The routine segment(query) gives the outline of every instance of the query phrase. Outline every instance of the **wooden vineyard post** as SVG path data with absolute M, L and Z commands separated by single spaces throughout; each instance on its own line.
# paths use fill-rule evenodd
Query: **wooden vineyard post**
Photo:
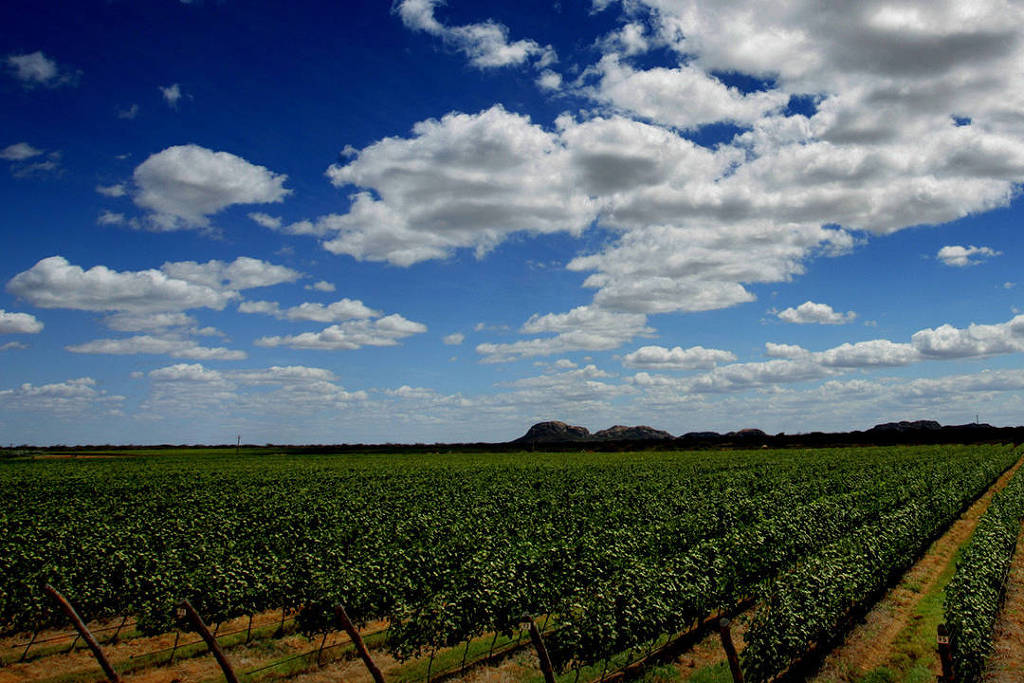
M 730 627 L 729 629 L 730 621 L 728 618 L 721 618 L 718 623 L 718 629 L 722 644 L 726 654 L 734 683 L 743 683 L 744 680 L 737 653 L 731 637 Z
M 940 657 L 942 672 L 938 678 L 943 683 L 953 683 L 954 679 L 953 670 L 953 663 L 948 631 L 946 624 L 942 623 L 937 626 L 937 646 Z
M 61 609 L 72 622 L 78 632 L 88 645 L 111 683 L 120 683 L 121 679 L 108 660 L 96 640 L 72 606 L 59 592 L 47 583 L 43 590 L 56 601 Z
M 547 650 L 540 633 L 532 617 L 528 614 L 524 614 L 519 621 L 520 628 L 524 630 L 528 630 L 529 634 L 537 653 L 543 675 L 546 683 L 555 683 L 555 679 L 552 664 Z
M 339 604 L 335 606 L 335 615 L 342 627 L 349 636 L 355 647 L 357 652 L 364 662 L 371 675 L 376 683 L 384 683 L 384 679 L 382 673 L 373 660 L 369 653 L 361 636 L 350 620 L 343 606 Z
M 202 619 L 187 599 L 178 604 L 178 619 L 187 619 L 196 631 L 206 643 L 209 649 L 214 655 L 223 672 L 228 683 L 239 683 L 238 679 L 219 644 Z

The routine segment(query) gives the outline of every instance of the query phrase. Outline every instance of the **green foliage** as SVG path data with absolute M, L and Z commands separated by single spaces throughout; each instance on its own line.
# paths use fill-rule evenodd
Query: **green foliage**
M 812 645 L 841 635 L 850 616 L 887 586 L 892 579 L 911 565 L 932 539 L 944 529 L 1012 463 L 1016 456 L 1010 451 L 987 458 L 976 457 L 972 450 L 953 448 L 945 459 L 937 454 L 932 466 L 916 469 L 912 477 L 896 485 L 906 494 L 879 508 L 852 532 L 830 540 L 791 568 L 780 573 L 763 591 L 760 605 L 750 628 L 745 635 L 747 645 L 742 658 L 746 678 L 751 681 L 769 680 L 788 667 L 792 661 L 805 655 Z M 887 478 L 888 483 L 897 483 L 897 478 Z
M 1024 476 L 1018 471 L 1004 490 L 995 496 L 985 514 L 980 520 L 971 538 L 963 549 L 955 573 L 946 590 L 945 617 L 949 630 L 956 677 L 958 681 L 977 681 L 984 671 L 985 661 L 991 653 L 993 627 L 1001 605 L 1009 569 L 1015 550 L 1024 512 Z
M 62 623 L 38 589 L 48 581 L 71 598 L 85 619 L 134 613 L 142 630 L 155 633 L 173 627 L 174 603 L 187 597 L 209 623 L 285 606 L 299 611 L 298 624 L 307 635 L 334 629 L 333 605 L 343 603 L 354 622 L 388 619 L 387 649 L 401 659 L 455 644 L 487 632 L 509 632 L 522 613 L 556 615 L 559 628 L 547 641 L 557 665 L 589 664 L 685 629 L 717 609 L 754 594 L 776 575 L 792 576 L 824 548 L 861 547 L 868 536 L 880 554 L 872 563 L 875 574 L 897 566 L 958 505 L 981 489 L 1016 457 L 1007 447 L 923 447 L 717 453 L 546 454 L 427 456 L 225 456 L 210 458 L 169 455 L 151 458 L 9 462 L 0 471 L 0 632 Z M 893 535 L 909 539 L 898 553 L 880 551 Z

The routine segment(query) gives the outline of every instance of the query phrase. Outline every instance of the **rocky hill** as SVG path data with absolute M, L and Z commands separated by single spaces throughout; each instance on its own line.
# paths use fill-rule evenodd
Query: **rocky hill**
M 583 427 L 572 425 L 559 421 L 548 421 L 534 424 L 525 435 L 517 439 L 512 443 L 542 443 L 576 441 L 590 440 L 592 438 L 589 430 Z
M 663 430 L 658 430 L 646 425 L 636 426 L 631 426 L 615 425 L 615 426 L 596 432 L 591 437 L 597 440 L 655 440 L 674 439 L 673 435 Z

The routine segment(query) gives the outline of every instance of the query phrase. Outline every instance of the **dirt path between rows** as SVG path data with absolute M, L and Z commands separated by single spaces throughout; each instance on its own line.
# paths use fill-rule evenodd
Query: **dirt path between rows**
M 993 635 L 994 649 L 988 664 L 988 669 L 982 680 L 991 683 L 1017 683 L 1024 679 L 1024 603 L 1024 529 L 1018 537 L 1017 547 L 1008 578 L 1004 605 L 997 619 Z
M 894 644 L 901 633 L 912 625 L 919 602 L 934 588 L 946 569 L 952 563 L 959 548 L 972 534 L 980 518 L 987 509 L 994 494 L 1003 489 L 1023 462 L 1022 458 L 1001 476 L 943 535 L 932 544 L 921 559 L 904 575 L 899 584 L 888 592 L 865 617 L 865 622 L 854 628 L 841 645 L 833 650 L 824 660 L 817 674 L 809 680 L 821 683 L 835 681 L 856 681 L 872 670 L 890 663 Z M 937 656 L 933 665 L 933 673 L 939 674 L 939 664 Z

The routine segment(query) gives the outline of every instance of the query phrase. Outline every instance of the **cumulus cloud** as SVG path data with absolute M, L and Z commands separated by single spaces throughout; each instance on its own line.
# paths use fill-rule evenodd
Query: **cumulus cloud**
M 59 255 L 41 260 L 30 269 L 18 274 L 7 283 L 7 291 L 37 306 L 44 308 L 63 308 L 94 311 L 118 311 L 136 313 L 152 313 L 202 308 L 222 310 L 229 301 L 239 298 L 238 290 L 295 281 L 302 273 L 257 259 L 242 256 L 230 263 L 214 260 L 202 264 L 193 261 L 165 263 L 160 269 L 119 272 L 101 265 L 85 270 Z
M 8 146 L 0 151 L 0 159 L 11 161 L 22 161 L 42 154 L 43 150 L 36 149 L 26 142 L 20 142 Z
M 282 310 L 277 302 L 261 301 L 247 301 L 239 305 L 239 311 L 243 313 L 259 313 L 273 315 L 279 318 L 293 321 L 338 322 L 353 319 L 370 318 L 380 316 L 380 312 L 371 309 L 358 300 L 345 298 L 327 305 L 317 303 L 305 302 L 296 306 Z
M 975 265 L 990 257 L 1001 255 L 1002 252 L 996 251 L 988 247 L 951 245 L 942 247 L 937 254 L 937 259 L 948 266 L 961 267 L 965 267 L 971 265 Z
M 888 340 L 879 339 L 860 342 L 854 344 L 846 343 L 813 356 L 826 367 L 840 367 L 859 368 L 885 366 L 904 366 L 922 360 L 922 353 L 912 344 L 895 343 Z
M 504 25 L 491 21 L 459 26 L 448 26 L 438 21 L 435 15 L 435 9 L 442 4 L 442 0 L 401 0 L 394 8 L 407 28 L 425 32 L 440 39 L 461 52 L 478 68 L 493 68 L 520 65 L 532 60 L 537 67 L 544 67 L 557 59 L 554 50 L 549 46 L 542 46 L 532 40 L 524 39 L 510 42 L 508 29 Z
M 107 186 L 97 185 L 96 188 L 96 192 L 104 196 L 115 198 L 124 196 L 127 194 L 127 190 L 124 184 L 120 183 Z
M 118 109 L 116 113 L 118 119 L 122 119 L 131 120 L 136 118 L 139 112 L 139 105 L 134 103 L 125 109 Z
M 351 320 L 330 326 L 318 332 L 309 332 L 288 336 L 268 336 L 255 340 L 256 346 L 271 347 L 285 346 L 296 349 L 335 350 L 352 350 L 367 346 L 396 346 L 399 340 L 428 331 L 426 325 L 408 320 L 396 313 L 374 320 Z
M 465 339 L 465 335 L 461 333 L 453 333 L 443 337 L 443 343 L 446 345 L 461 345 Z
M 156 415 L 173 414 L 183 415 L 213 412 L 220 414 L 239 414 L 260 417 L 269 414 L 298 413 L 308 417 L 319 411 L 345 408 L 368 399 L 367 391 L 347 391 L 330 370 L 304 366 L 274 366 L 263 368 L 228 370 L 214 370 L 197 363 L 181 363 L 149 371 L 148 377 L 152 382 L 152 393 L 143 403 L 142 410 Z
M 791 359 L 796 359 L 808 357 L 812 352 L 798 345 L 780 344 L 772 342 L 766 342 L 765 347 L 765 355 L 772 358 Z
M 41 260 L 30 269 L 18 274 L 7 283 L 7 291 L 41 308 L 64 308 L 97 311 L 118 311 L 152 312 L 204 307 L 220 310 L 237 294 L 175 278 L 160 270 L 118 272 L 101 265 L 86 270 L 71 264 L 60 255 Z
M 280 202 L 293 191 L 283 186 L 288 176 L 275 173 L 228 152 L 216 152 L 193 144 L 170 147 L 149 157 L 135 169 L 133 177 L 136 188 L 133 197 L 135 204 L 152 212 L 148 225 L 153 230 L 171 230 L 205 228 L 210 226 L 209 217 L 233 205 L 273 203 Z
M 357 191 L 347 214 L 326 216 L 317 221 L 326 230 L 337 234 L 323 245 L 334 253 L 406 266 L 428 259 L 444 258 L 457 247 L 472 247 L 482 256 L 515 231 L 542 233 L 565 231 L 579 235 L 594 216 L 590 200 L 579 192 L 568 155 L 556 136 L 497 105 L 477 115 L 450 114 L 439 120 L 428 120 L 415 124 L 412 138 L 387 138 L 359 151 L 351 162 L 331 166 L 326 173 L 334 185 L 374 189 L 375 193 Z
M 32 315 L 26 313 L 8 312 L 0 308 L 0 334 L 33 334 L 41 332 L 44 326 L 41 322 Z
M 177 108 L 179 102 L 184 96 L 178 83 L 175 83 L 169 86 L 158 86 L 162 96 L 167 104 L 172 108 Z
M 310 290 L 324 292 L 332 292 L 336 291 L 336 286 L 333 284 L 322 280 L 306 286 L 303 288 Z
M 185 281 L 217 289 L 226 289 L 237 290 L 264 287 L 295 281 L 302 277 L 301 273 L 292 269 L 250 257 L 239 257 L 230 263 L 218 260 L 213 260 L 203 263 L 193 261 L 171 262 L 166 263 L 160 268 L 171 276 Z
M 103 210 L 97 218 L 97 224 L 102 226 L 115 225 L 121 225 L 126 223 L 125 215 L 121 213 L 112 212 L 108 210 Z
M 0 406 L 9 409 L 42 412 L 59 415 L 63 415 L 89 412 L 94 415 L 118 411 L 120 405 L 125 400 L 124 396 L 108 394 L 105 390 L 97 388 L 97 381 L 90 377 L 83 377 L 42 385 L 25 383 L 14 389 L 0 390 Z
M 852 322 L 856 317 L 856 312 L 850 311 L 844 314 L 834 311 L 830 305 L 807 301 L 795 308 L 791 307 L 777 313 L 777 317 L 784 322 L 802 324 L 812 324 L 837 325 Z
M 147 335 L 139 335 L 133 337 L 114 339 L 101 339 L 78 345 L 71 345 L 64 348 L 70 352 L 86 354 L 101 354 L 124 355 L 147 354 L 168 355 L 175 358 L 183 358 L 201 360 L 242 360 L 248 357 L 244 351 L 228 349 L 223 347 L 203 347 L 193 340 Z
M 8 342 L 0 345 L 0 352 L 5 351 L 14 350 L 18 350 L 27 349 L 28 346 L 20 342 Z
M 996 324 L 972 324 L 963 329 L 947 324 L 934 328 L 927 328 L 914 333 L 907 344 L 881 339 L 842 344 L 819 352 L 813 352 L 799 346 L 769 342 L 765 344 L 766 356 L 815 363 L 827 368 L 898 367 L 929 360 L 976 358 L 1024 351 L 1024 316 L 1017 316 L 1008 321 Z
M 736 355 L 728 351 L 717 349 L 709 349 L 702 346 L 696 346 L 685 349 L 678 346 L 670 348 L 653 345 L 649 345 L 640 348 L 633 352 L 625 355 L 622 362 L 627 367 L 643 369 L 704 369 L 711 368 L 720 363 L 728 363 L 736 360 Z
M 330 168 L 336 183 L 361 188 L 347 213 L 308 223 L 309 234 L 338 235 L 325 243 L 338 253 L 406 265 L 469 247 L 485 251 L 513 231 L 570 232 L 595 221 L 615 236 L 596 252 L 582 254 L 567 267 L 585 273 L 597 306 L 609 310 L 643 313 L 713 310 L 754 300 L 749 284 L 788 281 L 802 274 L 808 259 L 841 254 L 855 247 L 854 235 L 884 235 L 916 225 L 938 224 L 1010 204 L 1024 179 L 1024 76 L 1017 67 L 1024 56 L 1024 10 L 995 0 L 967 5 L 950 1 L 892 6 L 869 1 L 852 10 L 805 0 L 768 7 L 753 0 L 717 3 L 640 0 L 629 3 L 625 25 L 597 45 L 604 53 L 571 87 L 595 99 L 599 109 L 560 119 L 550 131 L 507 113 L 451 114 L 441 122 L 424 122 L 410 139 L 388 138 L 357 152 L 353 163 Z M 713 122 L 731 122 L 742 127 L 735 138 L 702 148 L 679 132 Z M 405 20 L 423 30 L 442 31 L 432 1 L 402 3 Z M 648 44 L 676 51 L 679 64 L 646 68 L 628 56 Z M 524 152 L 499 167 L 533 169 L 512 176 L 487 172 L 482 161 L 507 148 Z M 556 189 L 564 195 L 560 203 L 535 203 L 536 218 L 518 207 L 524 196 L 542 198 Z M 762 80 L 754 89 L 732 87 L 729 73 Z M 459 152 L 461 138 L 488 152 L 476 158 Z M 811 104 L 799 115 L 785 108 L 793 95 Z M 490 136 L 461 135 L 461 127 L 489 131 Z M 536 192 L 528 178 L 551 178 Z M 525 138 L 538 140 L 536 149 L 516 143 Z M 648 125 L 609 113 L 646 118 Z M 457 140 L 438 146 L 447 131 Z
M 194 317 L 182 312 L 161 312 L 157 313 L 118 313 L 105 317 L 104 322 L 110 329 L 127 332 L 152 332 L 163 331 L 171 327 L 192 328 L 196 327 L 197 322 Z
M 9 69 L 14 77 L 21 81 L 24 87 L 29 88 L 38 86 L 54 88 L 63 85 L 74 85 L 77 81 L 79 76 L 77 72 L 60 68 L 55 60 L 48 57 L 40 51 L 30 53 L 9 55 L 6 60 Z
M 663 392 L 667 391 L 679 395 L 708 394 L 739 392 L 776 385 L 803 382 L 825 378 L 837 372 L 813 361 L 803 360 L 776 359 L 762 362 L 739 363 L 717 367 L 705 373 L 683 378 L 670 377 L 640 372 L 629 379 L 634 385 L 646 389 L 653 389 Z
M 693 129 L 701 125 L 715 122 L 752 123 L 771 111 L 784 107 L 789 99 L 788 94 L 777 91 L 742 93 L 734 87 L 729 87 L 699 68 L 687 65 L 671 69 L 659 67 L 643 70 L 636 70 L 620 61 L 618 54 L 605 55 L 595 69 L 600 75 L 600 83 L 587 91 L 594 98 L 607 103 L 613 108 L 652 121 L 684 129 Z
M 973 357 L 980 357 L 1024 351 L 1024 316 L 1019 315 L 1004 323 L 996 324 L 971 324 L 966 328 L 959 328 L 946 324 L 933 329 L 924 329 L 916 332 L 910 340 L 914 347 L 927 357 L 943 359 Z
M 518 359 L 563 353 L 580 350 L 596 351 L 613 349 L 639 335 L 652 334 L 653 330 L 646 325 L 647 317 L 642 314 L 612 312 L 591 306 L 580 306 L 566 313 L 533 314 L 520 329 L 521 334 L 537 334 L 554 333 L 553 337 L 542 337 L 508 343 L 481 343 L 476 348 L 477 353 L 482 355 L 485 363 L 507 362 Z
M 279 217 L 275 217 L 265 213 L 259 212 L 252 212 L 248 214 L 249 218 L 258 224 L 266 228 L 275 230 L 280 229 L 282 225 L 282 221 Z

